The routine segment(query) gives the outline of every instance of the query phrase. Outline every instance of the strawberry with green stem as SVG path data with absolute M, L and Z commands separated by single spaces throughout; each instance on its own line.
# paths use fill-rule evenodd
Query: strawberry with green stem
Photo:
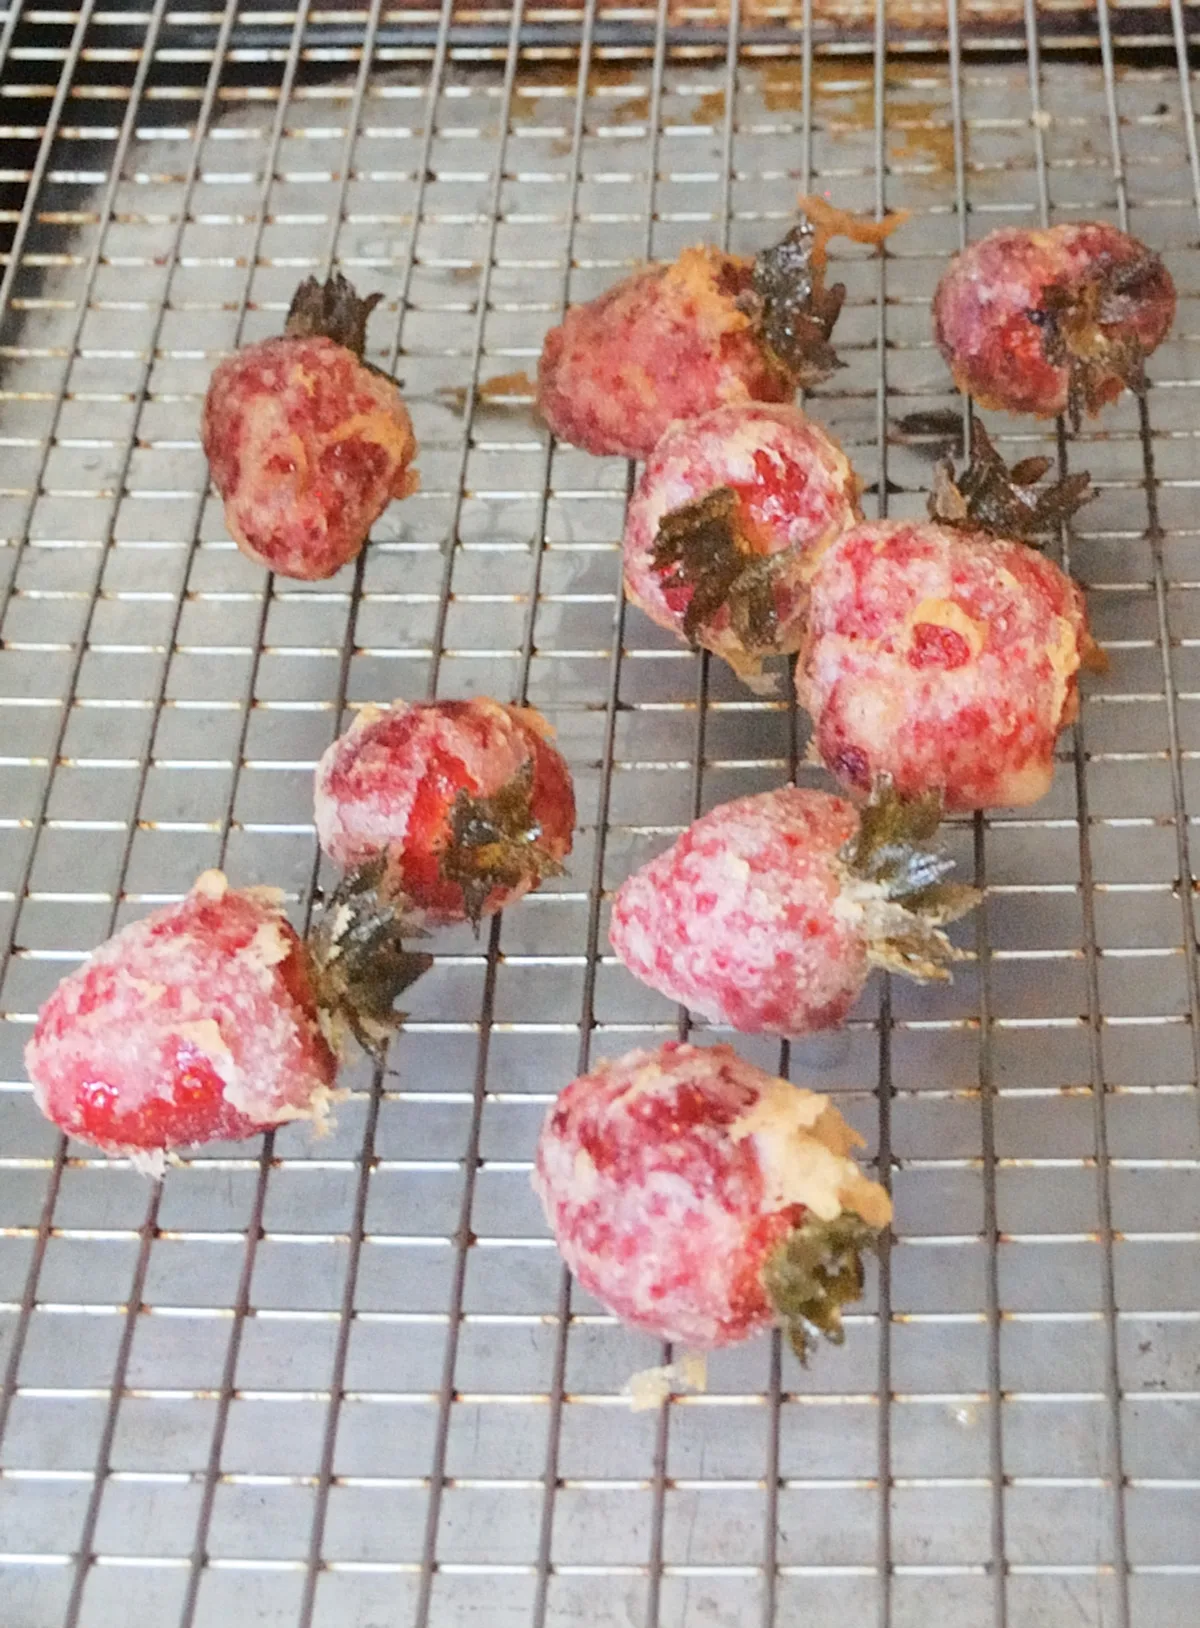
M 718 654 L 748 681 L 757 677 L 765 657 L 798 649 L 805 631 L 809 584 L 825 548 L 858 518 L 858 480 L 839 445 L 796 407 L 749 403 L 719 408 L 693 420 L 673 425 L 652 452 L 630 504 L 624 534 L 624 583 L 627 596 L 660 625 Z
M 202 439 L 214 484 L 224 501 L 226 523 L 239 548 L 256 562 L 283 575 L 306 580 L 326 579 L 359 554 L 375 521 L 390 502 L 415 492 L 419 483 L 412 465 L 417 450 L 411 422 L 395 381 L 364 360 L 366 323 L 381 294 L 362 299 L 340 273 L 322 284 L 310 277 L 297 288 L 282 336 L 243 347 L 219 364 L 210 382 L 203 410 Z
M 161 1173 L 166 1152 L 178 1146 L 242 1138 L 294 1120 L 324 1123 L 333 1100 L 338 1054 L 350 1033 L 381 1063 L 399 1018 L 394 1001 L 428 966 L 430 957 L 405 951 L 400 933 L 411 930 L 398 901 L 380 899 L 370 874 L 334 892 L 306 942 L 287 921 L 277 889 L 255 887 L 233 891 L 220 871 L 204 872 L 184 899 L 128 925 L 98 948 L 84 965 L 61 981 L 40 1011 L 25 1057 L 37 1104 L 66 1133 Z
M 782 403 L 831 373 L 838 363 L 830 341 L 846 290 L 825 282 L 828 239 L 838 235 L 877 245 L 904 219 L 897 213 L 877 222 L 848 215 L 821 198 L 800 198 L 798 223 L 782 242 L 754 256 L 732 254 L 709 245 L 688 247 L 673 262 L 645 265 L 590 302 L 572 307 L 545 339 L 538 372 L 538 409 L 555 436 L 594 454 L 646 458 L 671 425 L 725 405 L 752 402 Z
M 583 1288 L 624 1322 L 654 1337 L 700 1350 L 733 1344 L 778 1323 L 803 1361 L 815 1335 L 842 1343 L 842 1308 L 864 1292 L 863 1257 L 892 1218 L 885 1188 L 865 1177 L 853 1157 L 861 1141 L 829 1099 L 763 1072 L 725 1046 L 701 1047 L 675 1042 L 597 1064 L 560 1093 L 546 1116 L 537 1147 L 533 1181 L 560 1252 Z
M 798 1036 L 842 1023 L 860 995 L 873 965 L 924 981 L 946 980 L 957 953 L 941 929 L 977 903 L 976 891 L 947 880 L 953 863 L 934 843 L 941 808 L 936 795 L 905 803 L 884 783 L 861 811 L 840 797 L 792 786 L 722 804 L 695 821 L 671 847 L 625 880 L 613 902 L 609 939 L 618 956 L 634 975 L 664 995 L 711 1020 L 745 1032 Z
M 322 850 L 347 871 L 379 859 L 385 864 L 386 887 L 403 896 L 414 918 L 431 927 L 469 920 L 474 925 L 561 871 L 573 839 L 575 808 L 570 771 L 551 743 L 550 726 L 535 710 L 480 699 L 396 704 L 389 708 L 363 707 L 348 731 L 331 744 L 317 767 L 314 814 Z

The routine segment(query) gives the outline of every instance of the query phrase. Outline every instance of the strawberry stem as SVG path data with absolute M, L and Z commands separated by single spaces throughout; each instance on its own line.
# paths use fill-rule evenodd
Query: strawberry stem
M 651 559 L 666 589 L 691 589 L 683 620 L 683 632 L 694 643 L 706 625 L 728 607 L 731 627 L 746 650 L 771 650 L 778 628 L 775 586 L 780 557 L 753 552 L 741 529 L 737 495 L 729 487 L 718 487 L 696 500 L 666 513 L 660 521 Z
M 863 1251 L 876 1247 L 880 1232 L 849 1210 L 828 1222 L 809 1214 L 768 1257 L 763 1273 L 764 1286 L 796 1356 L 806 1364 L 812 1339 L 819 1334 L 838 1346 L 844 1342 L 842 1307 L 862 1296 L 864 1284 Z
M 349 350 L 362 361 L 364 355 L 367 323 L 372 310 L 384 297 L 379 291 L 361 299 L 351 283 L 339 273 L 322 283 L 311 277 L 304 280 L 297 289 L 290 306 L 284 329 L 285 338 L 326 337 Z
M 1042 457 L 1023 459 L 1009 469 L 980 422 L 971 417 L 971 455 L 963 471 L 956 476 L 950 459 L 937 464 L 927 508 L 932 520 L 969 531 L 983 531 L 994 536 L 1028 541 L 1053 532 L 1092 496 L 1089 473 L 1077 472 L 1036 491 L 1035 486 L 1051 468 L 1051 459 Z
M 797 225 L 777 244 L 761 252 L 755 259 L 750 293 L 743 304 L 756 325 L 762 343 L 801 388 L 809 388 L 827 378 L 842 365 L 830 340 L 847 292 L 841 282 L 826 288 L 825 275 L 828 242 L 834 235 L 879 246 L 907 216 L 907 211 L 893 212 L 877 222 L 839 209 L 817 195 L 800 198 Z
M 901 799 L 888 777 L 881 777 L 860 815 L 859 828 L 839 852 L 845 895 L 861 904 L 865 914 L 870 963 L 924 981 L 947 981 L 950 964 L 962 956 L 939 928 L 971 911 L 982 897 L 976 888 L 944 880 L 954 868 L 954 861 L 933 842 L 942 814 L 942 800 L 935 791 L 914 799 Z
M 825 288 L 823 241 L 810 219 L 803 214 L 795 227 L 777 244 L 761 252 L 755 259 L 749 299 L 761 341 L 800 386 L 808 389 L 829 377 L 842 364 L 829 340 L 847 293 L 842 283 Z
M 532 757 L 491 797 L 476 796 L 460 788 L 450 815 L 450 840 L 441 853 L 440 869 L 443 879 L 461 887 L 466 912 L 477 933 L 489 898 L 496 888 L 511 890 L 563 873 L 563 866 L 542 843 L 542 826 L 533 809 L 534 763 Z
M 386 888 L 387 856 L 385 851 L 346 875 L 327 901 L 307 944 L 314 985 L 327 1040 L 338 1051 L 347 1029 L 379 1065 L 384 1062 L 392 1033 L 403 1021 L 404 1014 L 395 1010 L 395 999 L 432 965 L 432 956 L 405 950 L 403 935 L 424 936 L 412 921 L 408 899 Z
M 1159 281 L 1162 269 L 1161 258 L 1141 245 L 1136 258 L 1100 266 L 1086 278 L 1053 284 L 1044 291 L 1039 309 L 1029 314 L 1042 327 L 1042 349 L 1052 366 L 1066 365 L 1068 372 L 1068 414 L 1074 429 L 1078 431 L 1083 414 L 1094 415 L 1108 400 L 1108 387 L 1114 377 L 1137 394 L 1144 394 L 1146 352 L 1129 318 L 1133 309 Z

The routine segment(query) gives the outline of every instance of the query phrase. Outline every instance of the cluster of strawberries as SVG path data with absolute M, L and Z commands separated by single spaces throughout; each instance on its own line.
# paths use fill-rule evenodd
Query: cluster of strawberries
M 835 232 L 878 241 L 897 223 L 894 216 L 869 228 L 809 199 L 799 228 L 755 260 L 705 249 L 645 270 L 568 317 L 546 342 L 539 380 L 541 410 L 555 432 L 593 452 L 646 459 L 624 529 L 625 594 L 660 625 L 719 656 L 754 685 L 765 657 L 794 653 L 797 697 L 812 715 L 814 753 L 864 806 L 794 787 L 718 806 L 621 887 L 612 906 L 611 944 L 640 979 L 693 1011 L 743 1032 L 797 1035 L 842 1022 L 874 963 L 924 978 L 944 976 L 954 951 L 940 928 L 975 902 L 930 843 L 941 813 L 1033 802 L 1050 787 L 1056 736 L 1077 714 L 1077 672 L 1096 659 L 1079 587 L 1026 542 L 1060 525 L 1087 495 L 1086 475 L 1039 488 L 1048 460 L 1006 467 L 977 423 L 967 469 L 939 468 L 927 522 L 863 522 L 857 480 L 840 447 L 789 400 L 838 365 L 830 340 L 845 290 L 825 287 L 825 240 Z M 782 1322 L 800 1355 L 813 1328 L 838 1338 L 841 1304 L 862 1291 L 862 1250 L 890 1220 L 890 1200 L 849 1158 L 856 1139 L 830 1104 L 752 1069 L 728 1049 L 671 1046 L 605 1064 L 564 1091 L 543 1129 L 535 1181 L 564 1256 L 585 1286 L 626 1320 L 658 1336 L 707 1348 Z M 1143 385 L 1143 362 L 1173 320 L 1174 288 L 1159 258 L 1111 226 L 1090 223 L 1042 232 L 998 231 L 952 261 L 934 297 L 935 334 L 961 388 L 985 405 L 1074 418 Z
M 797 697 L 812 715 L 815 752 L 854 799 L 790 787 L 716 807 L 618 889 L 609 934 L 619 958 L 644 982 L 701 1015 L 742 1032 L 797 1036 L 842 1023 L 875 964 L 922 979 L 945 978 L 956 952 L 942 929 L 976 902 L 933 842 L 941 813 L 1032 802 L 1049 787 L 1056 738 L 1077 712 L 1077 673 L 1095 657 L 1080 589 L 1026 541 L 1061 524 L 1086 496 L 1086 475 L 1041 488 L 1046 459 L 1007 468 L 978 424 L 966 470 L 939 469 L 927 522 L 863 522 L 856 476 L 840 447 L 789 400 L 839 366 L 831 338 L 845 289 L 826 285 L 826 243 L 836 233 L 879 244 L 899 221 L 861 222 L 811 198 L 788 238 L 753 259 L 702 247 L 636 273 L 548 334 L 539 371 L 539 409 L 555 434 L 592 452 L 645 459 L 623 538 L 625 593 L 653 619 L 759 686 L 765 657 L 794 654 Z M 271 889 L 231 890 L 217 871 L 203 875 L 184 901 L 123 929 L 45 1003 L 26 1056 L 40 1106 L 64 1129 L 109 1150 L 161 1162 L 168 1148 L 326 1116 L 346 1032 L 383 1058 L 398 995 L 426 966 L 404 937 L 493 913 L 562 869 L 576 820 L 571 777 L 538 713 L 484 699 L 364 709 L 318 765 L 314 816 L 322 848 L 346 873 L 305 940 L 292 929 Z M 854 1163 L 860 1140 L 829 1101 L 752 1067 L 728 1048 L 674 1044 L 603 1063 L 561 1092 L 540 1135 L 534 1181 L 564 1257 L 586 1287 L 628 1322 L 664 1339 L 710 1348 L 781 1322 L 801 1356 L 813 1330 L 840 1339 L 842 1306 L 862 1292 L 864 1251 L 891 1219 L 890 1197 Z M 301 286 L 282 338 L 246 348 L 217 369 L 204 410 L 204 443 L 232 533 L 250 557 L 295 577 L 326 577 L 357 554 L 386 502 L 414 490 L 415 439 L 396 385 L 361 360 L 371 305 L 339 278 Z M 1144 359 L 1170 327 L 1175 293 L 1159 257 L 1109 226 L 1091 223 L 1046 232 L 996 232 L 953 261 L 934 297 L 936 337 L 961 387 L 986 405 L 1077 417 L 1142 384 Z
M 203 873 L 184 900 L 126 926 L 58 986 L 43 1006 L 25 1057 L 39 1106 L 67 1133 L 160 1171 L 171 1147 L 249 1136 L 297 1118 L 319 1122 L 328 1115 L 340 1053 L 350 1035 L 381 1061 L 396 1023 L 395 1000 L 427 967 L 431 958 L 407 949 L 406 940 L 464 920 L 477 924 L 560 869 L 572 843 L 576 811 L 570 774 L 537 712 L 482 699 L 365 708 L 319 760 L 315 790 L 315 820 L 322 849 L 345 873 L 303 940 L 284 915 L 282 895 L 273 888 L 230 889 L 219 870 Z

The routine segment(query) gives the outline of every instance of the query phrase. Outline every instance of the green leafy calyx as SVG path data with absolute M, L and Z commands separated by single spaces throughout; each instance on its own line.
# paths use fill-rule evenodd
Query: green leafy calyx
M 886 778 L 879 781 L 868 803 L 861 810 L 858 830 L 843 847 L 840 854 L 844 893 L 864 908 L 870 962 L 925 982 L 948 980 L 950 963 L 962 957 L 939 928 L 969 912 L 980 900 L 978 889 L 946 880 L 955 862 L 933 842 L 942 814 L 942 802 L 937 792 L 903 800 Z
M 827 288 L 824 283 L 824 239 L 808 216 L 804 215 L 781 242 L 759 253 L 754 262 L 750 304 L 762 342 L 801 388 L 810 388 L 829 377 L 842 364 L 829 340 L 845 299 L 845 286 L 839 283 Z
M 778 630 L 775 590 L 781 556 L 755 552 L 740 525 L 738 497 L 729 487 L 716 488 L 697 500 L 665 514 L 660 521 L 651 559 L 665 589 L 691 590 L 683 618 L 683 632 L 696 643 L 707 625 L 725 608 L 729 613 L 731 629 L 746 650 L 771 650 Z
M 1113 377 L 1139 395 L 1145 392 L 1145 350 L 1129 318 L 1159 276 L 1162 266 L 1158 256 L 1143 248 L 1135 258 L 1101 267 L 1084 279 L 1053 284 L 1044 291 L 1039 309 L 1029 314 L 1041 326 L 1043 353 L 1051 365 L 1068 367 L 1068 412 L 1073 428 L 1078 429 L 1084 414 L 1094 415 L 1106 402 Z
M 461 886 L 467 916 L 478 931 L 487 900 L 496 888 L 507 890 L 537 884 L 551 876 L 563 874 L 563 867 L 542 842 L 543 830 L 533 808 L 534 764 L 532 758 L 493 796 L 476 796 L 460 788 L 450 815 L 450 838 L 441 855 L 440 869 L 443 879 Z
M 956 476 L 949 459 L 936 467 L 928 507 L 931 518 L 943 524 L 1001 537 L 1028 540 L 1054 532 L 1091 497 L 1090 476 L 1086 471 L 1070 475 L 1038 490 L 1037 485 L 1052 467 L 1050 458 L 1040 457 L 1027 458 L 1008 468 L 978 419 L 971 418 L 971 456 L 964 470 Z
M 836 1345 L 844 1342 L 842 1308 L 861 1297 L 864 1285 L 863 1251 L 876 1247 L 880 1233 L 854 1213 L 848 1211 L 827 1222 L 809 1214 L 768 1257 L 762 1279 L 769 1298 L 799 1360 L 805 1363 L 812 1339 L 820 1334 Z
M 326 1037 L 337 1051 L 347 1030 L 377 1062 L 383 1063 L 390 1037 L 404 1018 L 395 1008 L 395 999 L 432 965 L 432 956 L 405 950 L 404 935 L 424 936 L 413 924 L 407 899 L 387 886 L 387 853 L 377 856 L 345 876 L 328 900 L 308 940 L 310 965 Z

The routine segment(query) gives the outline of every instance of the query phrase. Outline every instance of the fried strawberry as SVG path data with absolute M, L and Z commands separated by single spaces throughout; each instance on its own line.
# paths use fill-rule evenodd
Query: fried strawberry
M 417 451 L 411 422 L 395 381 L 363 361 L 366 322 L 380 294 L 361 300 L 340 274 L 322 285 L 310 278 L 297 289 L 282 337 L 246 346 L 219 364 L 210 382 L 203 411 L 202 439 L 214 483 L 225 504 L 225 521 L 239 548 L 253 560 L 280 574 L 306 580 L 326 579 L 359 554 L 372 526 L 391 500 L 409 495 L 419 484 L 411 465 Z
M 85 964 L 63 980 L 43 1005 L 24 1057 L 38 1106 L 67 1133 L 113 1153 L 134 1154 L 160 1170 L 164 1151 L 175 1146 L 241 1138 L 293 1120 L 323 1121 L 328 1114 L 342 1033 L 348 1027 L 372 1050 L 381 1047 L 393 1023 L 394 995 L 424 970 L 429 958 L 404 953 L 393 914 L 371 896 L 373 930 L 365 933 L 356 910 L 365 900 L 347 893 L 336 900 L 307 945 L 285 917 L 276 889 L 231 890 L 219 870 L 199 876 L 187 898 L 128 925 L 96 950 Z
M 840 446 L 797 408 L 750 403 L 720 408 L 670 428 L 651 454 L 629 507 L 624 538 L 624 590 L 655 622 L 721 655 L 738 672 L 751 678 L 760 670 L 763 656 L 795 650 L 803 640 L 810 577 L 823 550 L 859 517 L 857 480 Z
M 860 813 L 848 801 L 819 791 L 790 787 L 722 804 L 698 820 L 667 850 L 628 878 L 614 899 L 609 940 L 620 959 L 641 981 L 697 1013 L 743 1032 L 800 1035 L 840 1025 L 857 999 L 874 964 L 924 980 L 946 978 L 955 952 L 939 927 L 974 906 L 975 890 L 943 882 L 953 863 L 929 845 L 941 813 L 936 797 L 905 805 L 885 787 Z
M 1173 282 L 1160 257 L 1117 228 L 1102 222 L 1079 222 L 1035 231 L 1009 227 L 996 230 L 955 256 L 939 283 L 933 305 L 935 338 L 960 388 L 983 407 L 1048 416 L 1069 413 L 1075 425 L 1117 398 L 1125 388 L 1144 390 L 1144 360 L 1166 336 L 1174 317 L 1176 298 Z
M 752 289 L 752 261 L 707 246 L 686 249 L 674 263 L 648 265 L 586 305 L 574 306 L 545 339 L 538 371 L 538 409 L 555 436 L 594 454 L 645 458 L 673 420 L 691 418 L 727 401 L 786 401 L 797 388 L 791 374 L 763 346 L 740 302 Z
M 625 1322 L 658 1338 L 704 1349 L 738 1342 L 778 1321 L 803 1359 L 814 1331 L 841 1343 L 841 1307 L 863 1293 L 862 1253 L 890 1221 L 892 1205 L 884 1188 L 864 1176 L 851 1155 L 863 1143 L 828 1099 L 766 1074 L 723 1045 L 706 1049 L 671 1041 L 656 1051 L 638 1051 L 598 1065 L 566 1087 L 550 1110 L 539 1138 L 533 1182 L 562 1255 L 584 1288 Z
M 545 340 L 538 373 L 538 408 L 555 436 L 594 454 L 646 458 L 674 420 L 694 418 L 720 405 L 750 401 L 788 402 L 798 387 L 817 383 L 839 365 L 829 339 L 846 293 L 842 285 L 824 286 L 825 248 L 832 235 L 878 244 L 900 221 L 899 214 L 879 222 L 861 221 L 813 198 L 800 200 L 800 222 L 781 243 L 755 257 L 733 255 L 709 246 L 689 247 L 673 262 L 647 265 L 591 302 L 571 308 Z
M 537 711 L 481 699 L 392 705 L 390 709 L 363 707 L 349 730 L 330 745 L 317 766 L 314 813 L 321 847 L 338 864 L 348 869 L 385 855 L 391 886 L 428 925 L 480 920 L 536 888 L 545 877 L 559 873 L 572 844 L 575 808 L 570 771 L 550 742 L 550 727 Z
M 888 776 L 904 798 L 937 792 L 951 811 L 1033 803 L 1050 788 L 1056 737 L 1077 716 L 1077 672 L 1092 650 L 1082 592 L 1057 566 L 1023 544 L 931 522 L 868 522 L 845 533 L 825 554 L 812 586 L 808 639 L 796 671 L 797 694 L 813 716 L 815 745 L 826 766 L 848 787 L 865 793 L 880 776 Z

